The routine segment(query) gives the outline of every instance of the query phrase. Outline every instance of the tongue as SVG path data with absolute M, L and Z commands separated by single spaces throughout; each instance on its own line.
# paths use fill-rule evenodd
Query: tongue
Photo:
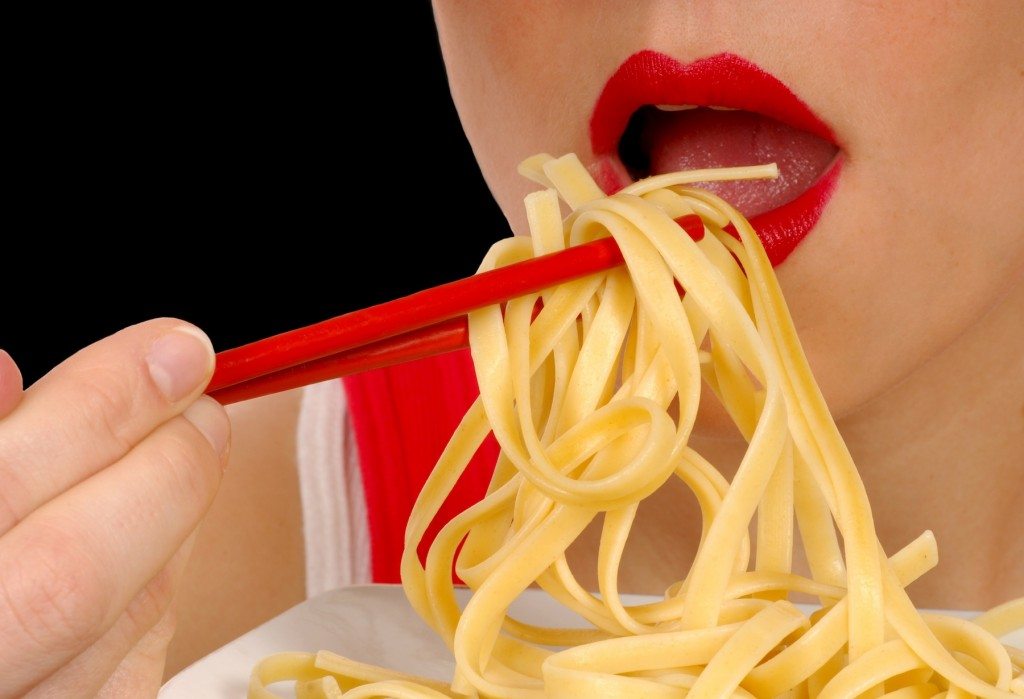
M 703 185 L 734 205 L 748 218 L 790 202 L 810 187 L 825 170 L 837 154 L 837 147 L 819 137 L 754 113 L 742 111 L 726 111 L 701 108 L 672 112 L 652 110 L 642 132 L 642 146 L 649 156 L 652 175 L 682 170 L 716 167 L 755 165 L 776 162 L 781 175 L 775 180 L 757 181 L 716 182 Z

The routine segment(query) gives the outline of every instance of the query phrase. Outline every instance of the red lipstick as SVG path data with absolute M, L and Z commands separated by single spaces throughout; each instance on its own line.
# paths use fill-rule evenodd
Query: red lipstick
M 842 155 L 833 156 L 836 140 L 831 128 L 782 82 L 757 65 L 735 54 L 722 53 L 685 64 L 667 55 L 646 49 L 629 57 L 608 80 L 596 104 L 590 122 L 591 147 L 597 161 L 592 169 L 604 191 L 611 192 L 627 184 L 625 170 L 619 158 L 619 143 L 636 111 L 648 105 L 667 105 L 724 108 L 752 113 L 745 119 L 725 116 L 732 113 L 701 110 L 700 116 L 657 115 L 678 122 L 670 127 L 659 127 L 652 139 L 658 142 L 660 158 L 653 158 L 662 167 L 675 162 L 677 169 L 734 165 L 754 165 L 762 162 L 733 162 L 766 157 L 779 162 L 784 178 L 787 174 L 783 161 L 792 161 L 804 180 L 795 190 L 792 185 L 773 195 L 760 192 L 761 206 L 751 205 L 751 223 L 757 231 L 774 266 L 782 263 L 817 223 L 838 182 Z M 701 125 L 717 120 L 719 114 L 722 125 L 712 135 Z M 768 145 L 751 150 L 750 141 L 759 139 Z M 735 190 L 723 190 L 722 195 L 735 200 Z M 686 153 L 689 142 L 694 144 L 695 153 L 691 156 Z M 742 187 L 765 187 L 756 183 L 744 183 Z M 801 161 L 802 149 L 813 152 Z M 673 143 L 671 138 L 684 139 L 683 143 Z M 740 128 L 755 129 L 753 133 L 743 132 Z

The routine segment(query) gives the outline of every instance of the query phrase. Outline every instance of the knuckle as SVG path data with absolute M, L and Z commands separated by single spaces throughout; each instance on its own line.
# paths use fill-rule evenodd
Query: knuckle
M 26 514 L 27 509 L 25 503 L 31 502 L 28 490 L 19 475 L 19 470 L 3 456 L 2 447 L 0 447 L 0 481 L 3 485 L 0 489 L 0 532 L 8 531 L 21 521 Z
M 129 416 L 132 414 L 139 382 L 129 371 L 103 367 L 94 367 L 77 379 L 78 384 L 75 390 L 75 402 L 90 431 L 113 443 L 121 453 L 126 452 L 134 445 L 129 433 Z
M 58 529 L 43 527 L 32 536 L 16 559 L 16 565 L 6 566 L 5 575 L 0 576 L 0 604 L 6 607 L 22 636 L 50 653 L 83 648 L 103 634 L 115 593 L 104 571 L 76 546 L 74 539 Z
M 161 438 L 155 456 L 162 468 L 172 476 L 177 490 L 190 500 L 206 503 L 210 500 L 218 487 L 220 470 L 212 450 L 201 435 L 184 430 L 172 430 Z
M 140 591 L 125 610 L 125 615 L 138 637 L 154 629 L 164 616 L 168 614 L 174 597 L 175 588 L 173 575 L 169 569 L 165 567 Z

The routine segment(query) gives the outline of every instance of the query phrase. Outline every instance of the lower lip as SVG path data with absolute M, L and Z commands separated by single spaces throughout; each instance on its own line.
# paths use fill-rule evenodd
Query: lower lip
M 813 185 L 792 201 L 751 218 L 750 222 L 762 243 L 773 267 L 777 267 L 785 261 L 818 222 L 837 186 L 843 162 L 839 155 Z M 611 159 L 602 159 L 592 171 L 599 186 L 610 195 L 629 183 L 622 181 L 621 171 L 613 166 Z M 724 229 L 737 238 L 737 233 L 731 224 Z
M 840 155 L 813 185 L 795 199 L 774 209 L 751 218 L 750 222 L 762 243 L 772 266 L 776 267 L 783 263 L 818 222 L 828 202 L 835 191 L 841 171 L 843 162 Z M 735 236 L 736 232 L 730 223 L 726 230 Z

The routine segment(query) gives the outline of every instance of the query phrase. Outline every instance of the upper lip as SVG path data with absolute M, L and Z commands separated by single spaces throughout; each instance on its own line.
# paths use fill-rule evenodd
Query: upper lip
M 676 105 L 719 106 L 755 112 L 836 143 L 835 137 L 830 127 L 782 82 L 762 68 L 742 57 L 731 53 L 720 53 L 685 64 L 671 57 L 653 50 L 641 50 L 625 60 L 607 82 L 595 106 L 590 123 L 591 146 L 595 156 L 614 154 L 631 117 L 636 110 L 646 105 Z

